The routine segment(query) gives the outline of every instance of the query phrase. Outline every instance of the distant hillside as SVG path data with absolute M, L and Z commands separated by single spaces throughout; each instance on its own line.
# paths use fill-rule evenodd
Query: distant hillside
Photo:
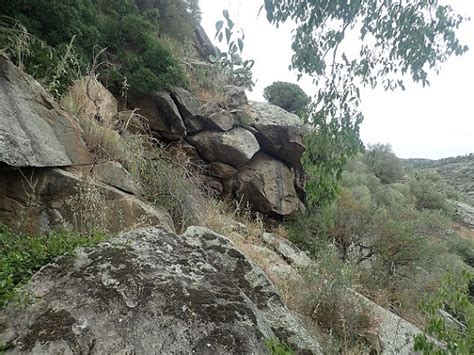
M 448 158 L 438 160 L 420 159 L 405 159 L 404 162 L 407 167 L 418 169 L 430 169 L 439 173 L 446 181 L 448 183 L 459 191 L 467 195 L 470 199 L 474 199 L 474 152 L 467 155 Z

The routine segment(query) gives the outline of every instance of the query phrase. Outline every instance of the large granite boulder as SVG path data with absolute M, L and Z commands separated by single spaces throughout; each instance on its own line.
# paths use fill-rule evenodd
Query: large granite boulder
M 247 130 L 239 127 L 226 132 L 203 131 L 193 136 L 187 138 L 190 143 L 196 147 L 201 157 L 208 162 L 220 162 L 239 168 L 246 164 L 260 149 L 260 147 L 254 135 Z
M 289 168 L 283 163 L 260 151 L 248 164 L 244 166 L 234 178 L 234 186 L 238 198 L 249 203 L 257 210 L 265 214 L 275 214 L 281 216 L 289 216 L 304 208 L 303 204 L 298 198 L 294 185 L 294 177 Z
M 304 135 L 308 132 L 307 128 L 298 117 L 277 106 L 266 103 L 253 102 L 242 109 L 250 120 L 250 124 L 257 130 L 256 136 L 263 150 L 272 156 L 277 158 L 284 162 L 289 166 L 299 168 L 301 165 L 300 160 L 304 150 Z
M 233 115 L 229 111 L 221 110 L 211 114 L 207 118 L 205 124 L 207 129 L 212 130 L 225 131 L 229 131 L 234 127 L 236 123 Z
M 42 268 L 24 290 L 30 297 L 31 303 L 23 307 L 10 306 L 0 313 L 0 338 L 5 342 L 6 354 L 71 354 L 75 353 L 102 354 L 270 354 L 265 345 L 267 339 L 276 338 L 289 345 L 298 353 L 320 353 L 321 349 L 317 341 L 308 334 L 297 319 L 283 304 L 277 291 L 260 269 L 250 262 L 223 237 L 201 227 L 191 227 L 180 237 L 157 228 L 147 228 L 128 232 L 109 242 L 105 242 L 94 248 L 79 249 L 75 256 L 65 256 Z
M 180 113 L 182 117 L 188 132 L 188 134 L 193 134 L 198 132 L 203 129 L 205 119 L 202 113 L 202 109 L 203 103 L 197 97 L 186 90 L 182 88 L 178 87 L 174 87 L 170 94 L 172 98 L 177 106 Z
M 157 91 L 148 96 L 141 99 L 134 103 L 140 110 L 139 113 L 148 119 L 148 123 L 151 129 L 152 130 L 158 132 L 163 137 L 170 140 L 177 140 L 186 136 L 187 134 L 186 126 L 176 104 L 170 94 L 165 91 Z
M 50 167 L 78 165 L 91 163 L 92 159 L 81 137 L 81 132 L 77 122 L 72 116 L 62 109 L 34 79 L 21 71 L 5 57 L 0 54 L 0 162 L 14 167 Z
M 20 170 L 7 167 L 0 167 L 0 221 L 10 226 L 32 234 L 38 234 L 58 229 L 70 229 L 80 231 L 87 231 L 90 227 L 103 229 L 114 233 L 139 226 L 159 225 L 170 231 L 174 230 L 172 219 L 166 211 L 149 205 L 129 194 L 112 186 L 100 182 L 95 179 L 90 179 L 79 171 L 67 171 L 59 168 L 25 169 Z M 112 182 L 118 185 L 118 179 Z

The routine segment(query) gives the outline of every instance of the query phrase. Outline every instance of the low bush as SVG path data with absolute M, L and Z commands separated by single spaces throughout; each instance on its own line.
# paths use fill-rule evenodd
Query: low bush
M 366 153 L 366 160 L 368 165 L 371 170 L 380 180 L 384 184 L 397 182 L 404 178 L 405 172 L 401 162 L 392 151 L 391 145 L 376 144 L 369 147 Z
M 28 281 L 35 272 L 39 270 L 42 266 L 52 261 L 58 256 L 71 253 L 79 246 L 89 246 L 94 245 L 106 239 L 106 235 L 97 232 L 93 234 L 81 235 L 69 231 L 53 232 L 41 236 L 21 235 L 15 234 L 8 228 L 0 225 L 0 270 L 0 309 L 4 307 L 8 302 L 15 299 L 17 295 L 16 291 L 17 287 Z
M 361 306 L 359 302 L 351 297 L 348 291 L 358 280 L 358 266 L 340 260 L 337 250 L 333 247 L 329 246 L 320 250 L 314 266 L 302 271 L 303 285 L 298 286 L 298 292 L 293 300 L 294 306 L 300 313 L 309 317 L 332 338 L 332 349 L 338 353 L 348 353 L 350 349 L 363 348 L 366 346 L 362 336 L 373 327 L 373 320 L 369 312 Z

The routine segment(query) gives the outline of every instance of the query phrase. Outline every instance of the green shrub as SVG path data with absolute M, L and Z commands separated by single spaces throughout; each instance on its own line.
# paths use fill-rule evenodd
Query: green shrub
M 309 104 L 311 100 L 301 88 L 301 87 L 296 84 L 285 82 L 278 81 L 268 86 L 264 89 L 264 98 L 270 103 L 278 106 L 284 109 L 289 112 L 294 113 L 299 113 L 303 111 Z
M 166 46 L 162 44 L 159 37 L 159 23 L 155 22 L 157 17 L 150 14 L 154 11 L 140 11 L 136 6 L 134 1 L 126 0 L 113 1 L 109 0 L 98 1 L 88 0 L 66 1 L 62 2 L 51 0 L 27 1 L 14 0 L 7 2 L 4 13 L 22 23 L 37 41 L 29 46 L 29 55 L 25 62 L 26 70 L 35 77 L 41 80 L 49 88 L 51 81 L 55 81 L 54 94 L 60 97 L 73 79 L 66 75 L 72 68 L 65 66 L 70 58 L 75 58 L 74 72 L 88 73 L 95 54 L 102 48 L 107 48 L 107 58 L 100 58 L 106 65 L 99 65 L 102 80 L 106 81 L 115 93 L 120 93 L 121 83 L 127 78 L 130 85 L 130 95 L 143 95 L 155 90 L 172 85 L 183 85 L 187 82 L 179 61 Z M 74 56 L 64 50 L 74 39 Z M 15 51 L 10 51 L 15 57 Z M 62 75 L 56 75 L 60 71 Z
M 425 173 L 417 173 L 410 181 L 409 185 L 410 187 L 410 191 L 416 199 L 416 206 L 418 209 L 441 210 L 449 214 L 452 214 L 452 210 L 446 199 L 446 195 L 430 175 Z
M 23 235 L 17 235 L 13 233 L 6 227 L 0 225 L 0 270 L 0 309 L 4 307 L 8 301 L 15 299 L 16 293 L 16 288 L 29 280 L 33 274 L 37 271 L 44 265 L 52 261 L 58 256 L 71 253 L 79 246 L 90 246 L 98 243 L 106 238 L 105 234 L 98 233 L 87 235 L 80 235 L 68 231 L 54 232 L 44 235 L 37 236 Z
M 366 161 L 371 170 L 384 184 L 393 183 L 399 181 L 404 177 L 405 173 L 401 162 L 392 151 L 391 147 L 390 145 L 376 144 L 369 147 L 368 151 L 366 153 Z
M 461 257 L 464 263 L 473 268 L 474 268 L 474 240 L 472 239 L 463 238 L 457 235 L 453 235 L 448 241 L 448 246 L 450 252 Z

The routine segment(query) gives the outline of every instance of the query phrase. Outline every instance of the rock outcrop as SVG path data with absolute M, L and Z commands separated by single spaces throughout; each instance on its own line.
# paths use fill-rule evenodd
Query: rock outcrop
M 241 169 L 234 179 L 234 188 L 236 191 L 237 197 L 245 202 L 249 202 L 251 206 L 255 207 L 263 213 L 284 216 L 293 214 L 304 207 L 298 198 L 294 185 L 294 177 L 288 167 L 280 161 L 274 159 L 262 152 L 258 152 L 250 162 Z
M 304 135 L 307 131 L 306 128 L 298 116 L 290 113 L 279 107 L 270 104 L 253 102 L 248 108 L 250 112 L 249 115 L 254 118 L 252 126 L 257 130 L 257 137 L 263 150 L 269 154 L 281 160 L 292 167 L 300 167 L 300 160 L 304 150 L 304 145 L 303 141 Z
M 208 162 L 220 162 L 239 168 L 246 164 L 261 149 L 254 135 L 244 128 L 236 128 L 227 132 L 215 132 L 207 131 L 201 132 L 193 136 L 188 137 L 188 141 L 196 147 L 201 157 Z
M 0 222 L 29 233 L 36 234 L 56 229 L 68 228 L 82 231 L 87 229 L 87 224 L 95 223 L 113 233 L 129 228 L 144 225 L 159 225 L 171 232 L 175 229 L 168 213 L 162 210 L 148 205 L 134 196 L 140 192 L 132 178 L 120 164 L 111 162 L 96 165 L 92 165 L 92 157 L 81 137 L 81 130 L 75 118 L 67 112 L 30 76 L 22 72 L 4 57 L 0 55 Z M 84 80 L 76 82 L 69 100 L 85 104 L 78 108 L 91 119 L 110 119 L 116 114 L 117 102 L 103 86 L 97 83 L 91 84 L 89 97 L 84 97 Z
M 456 214 L 460 222 L 472 231 L 474 231 L 474 207 L 468 204 L 455 201 L 457 202 L 452 202 L 454 205 Z
M 173 88 L 170 93 L 160 92 L 142 100 L 138 104 L 141 108 L 141 113 L 149 119 L 150 127 L 168 140 L 184 139 L 196 148 L 203 165 L 209 164 L 210 168 L 206 170 L 210 175 L 203 179 L 217 191 L 224 191 L 250 202 L 254 209 L 262 213 L 283 217 L 293 214 L 303 207 L 301 200 L 304 196 L 302 180 L 303 173 L 300 160 L 304 151 L 303 138 L 308 130 L 298 117 L 276 106 L 264 103 L 248 102 L 244 89 L 233 86 L 225 86 L 224 91 L 225 101 L 221 103 L 201 101 L 182 88 Z M 231 170 L 223 171 L 222 166 L 231 166 Z M 258 153 L 266 158 L 253 159 Z M 240 178 L 230 179 L 236 176 Z
M 111 242 L 105 242 L 94 248 L 80 249 L 75 256 L 65 256 L 42 268 L 23 291 L 31 295 L 31 304 L 18 308 L 12 305 L 0 313 L 0 337 L 6 344 L 6 353 L 38 354 L 79 353 L 97 354 L 128 353 L 145 354 L 164 353 L 168 354 L 187 353 L 210 354 L 259 354 L 270 353 L 265 344 L 266 339 L 275 338 L 289 345 L 298 353 L 320 353 L 321 349 L 317 341 L 310 336 L 283 304 L 278 293 L 260 269 L 250 262 L 223 237 L 201 227 L 190 227 L 181 237 L 156 228 L 141 229 L 123 234 Z
M 145 98 L 140 99 L 139 101 L 135 103 L 140 109 L 140 114 L 146 117 L 151 130 L 159 133 L 163 137 L 170 140 L 177 140 L 186 136 L 187 134 L 186 126 L 176 104 L 169 93 L 164 91 L 158 91 Z
M 52 167 L 87 164 L 91 163 L 92 159 L 81 137 L 79 126 L 74 118 L 60 107 L 34 79 L 17 68 L 5 57 L 0 54 L 0 162 L 14 167 Z

